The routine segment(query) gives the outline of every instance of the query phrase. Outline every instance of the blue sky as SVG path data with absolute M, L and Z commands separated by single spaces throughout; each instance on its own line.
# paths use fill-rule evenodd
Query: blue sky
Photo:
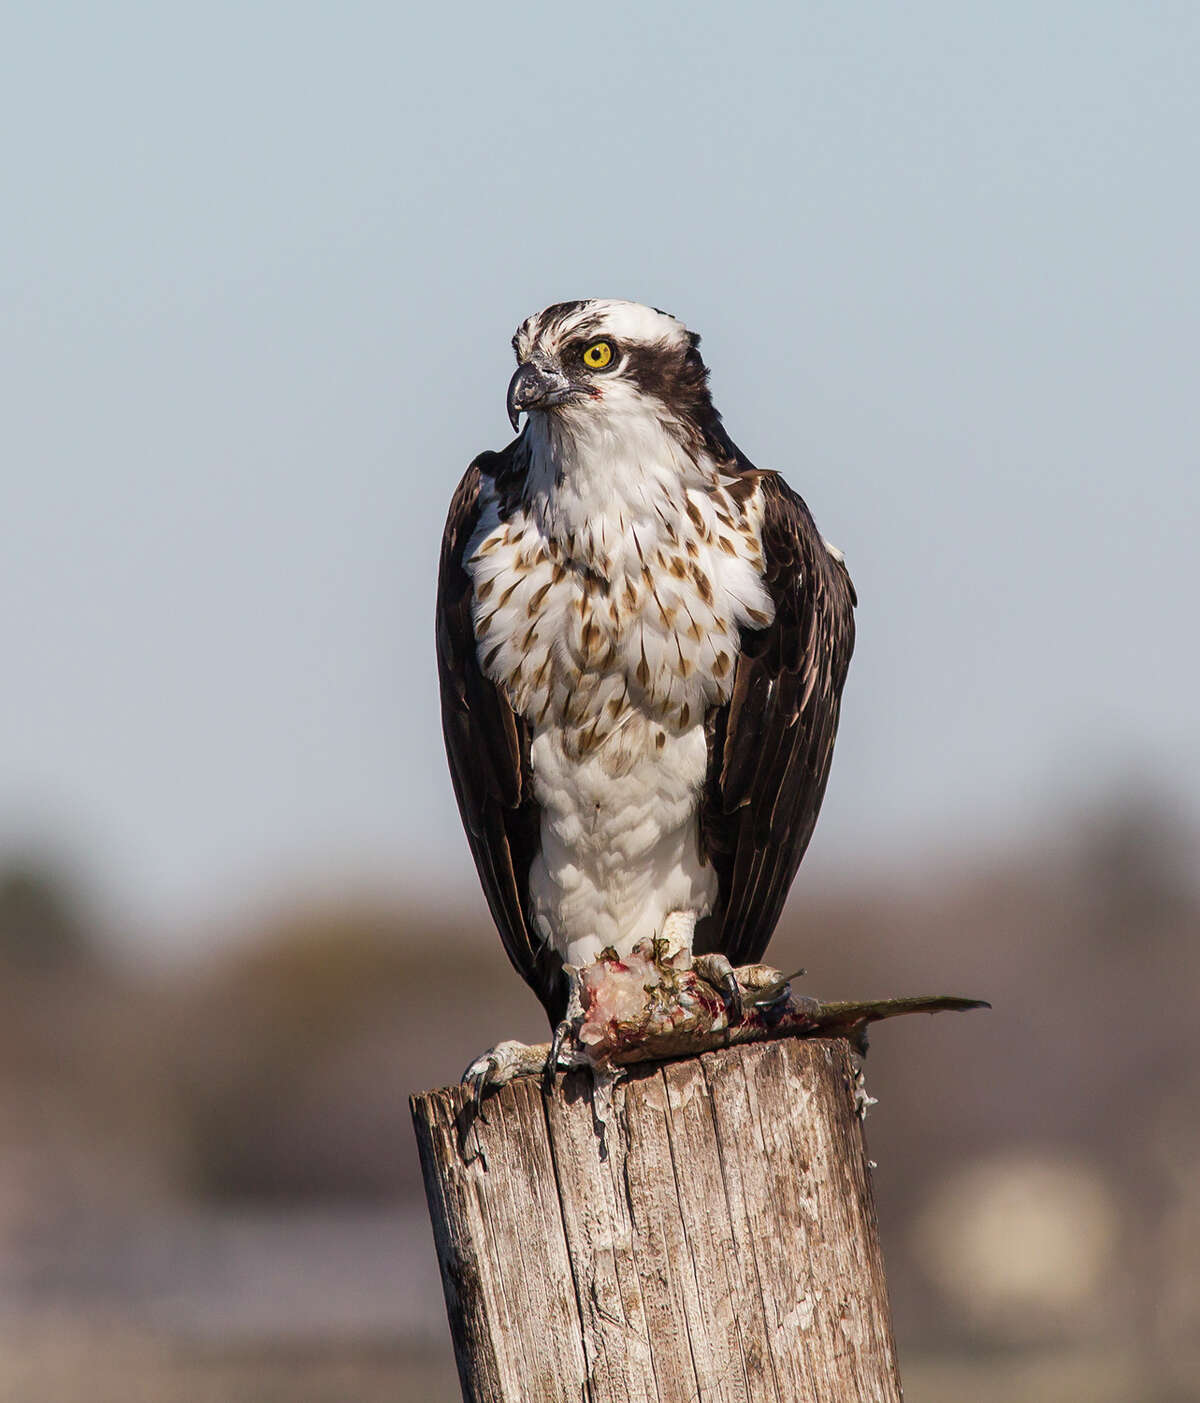
M 133 926 L 179 930 L 290 885 L 356 878 L 473 888 L 437 733 L 431 621 L 437 543 L 453 483 L 476 451 L 503 443 L 511 329 L 529 312 L 565 296 L 628 296 L 668 308 L 700 331 L 728 428 L 754 462 L 783 470 L 847 557 L 860 591 L 859 644 L 813 870 L 854 868 L 924 843 L 984 844 L 1135 776 L 1194 796 L 1200 776 L 1197 682 L 1200 259 L 1200 10 L 1190 5 L 624 6 L 232 5 L 10 6 L 0 25 L 0 171 L 3 181 L 0 625 L 7 664 L 0 696 L 0 845 L 44 847 L 78 863 Z

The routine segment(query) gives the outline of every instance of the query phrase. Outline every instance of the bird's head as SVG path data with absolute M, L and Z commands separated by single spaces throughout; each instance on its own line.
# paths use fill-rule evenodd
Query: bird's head
M 512 340 L 518 367 L 509 384 L 507 406 L 512 426 L 517 429 L 520 415 L 543 416 L 560 432 L 588 433 L 602 427 L 619 434 L 622 420 L 642 418 L 648 414 L 707 440 L 720 423 L 707 389 L 708 372 L 699 352 L 699 338 L 671 315 L 630 301 L 586 300 L 553 305 L 523 321 Z

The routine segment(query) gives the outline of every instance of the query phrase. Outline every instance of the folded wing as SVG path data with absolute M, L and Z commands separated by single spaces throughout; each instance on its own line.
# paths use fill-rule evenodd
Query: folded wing
M 723 952 L 734 965 L 757 962 L 763 955 L 813 831 L 828 779 L 839 716 L 840 698 L 854 643 L 854 590 L 843 562 L 826 547 L 803 500 L 776 474 L 745 468 L 757 476 L 764 500 L 763 538 L 766 582 L 775 604 L 774 622 L 763 630 L 744 630 L 730 701 L 708 716 L 709 766 L 701 810 L 701 851 L 717 870 L 720 896 L 715 914 L 697 930 L 697 951 Z
M 559 955 L 537 934 L 529 907 L 528 873 L 540 845 L 540 810 L 532 794 L 529 729 L 480 666 L 472 617 L 472 590 L 463 555 L 478 523 L 484 467 L 495 467 L 502 454 L 485 454 L 471 465 L 452 499 L 442 547 L 436 612 L 437 648 L 443 730 L 457 802 L 488 904 L 512 964 L 538 995 L 554 1025 L 565 1013 L 566 989 Z

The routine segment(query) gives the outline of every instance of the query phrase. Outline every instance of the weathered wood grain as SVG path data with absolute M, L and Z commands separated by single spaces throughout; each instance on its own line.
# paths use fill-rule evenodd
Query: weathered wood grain
M 614 1093 L 612 1112 L 602 1135 L 594 1121 L 587 1072 L 560 1077 L 549 1096 L 532 1080 L 513 1081 L 486 1102 L 486 1123 L 476 1123 L 461 1143 L 470 1097 L 458 1086 L 413 1097 L 412 1105 L 464 1398 L 485 1403 L 804 1403 L 898 1403 L 900 1392 L 861 1125 L 854 1109 L 854 1068 L 846 1042 L 820 1038 L 759 1043 L 633 1070 Z

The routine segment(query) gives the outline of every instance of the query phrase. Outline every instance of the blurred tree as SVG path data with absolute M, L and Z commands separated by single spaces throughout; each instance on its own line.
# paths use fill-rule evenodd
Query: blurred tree
M 507 978 L 498 941 L 479 937 L 480 960 L 439 915 L 349 899 L 298 909 L 276 920 L 214 965 L 208 979 L 194 988 L 193 1034 L 184 1038 L 179 1063 L 181 1103 L 192 1146 L 192 1182 L 197 1192 L 212 1198 L 268 1199 L 285 1197 L 376 1198 L 418 1191 L 417 1167 L 403 1093 L 433 1076 L 437 1049 L 445 1039 L 446 1007 L 439 988 L 458 1000 L 482 1002 L 499 973 L 507 997 L 520 998 L 522 986 Z
M 1197 837 L 1179 807 L 1167 795 L 1143 784 L 1131 786 L 1083 818 L 1080 828 L 1079 854 L 1081 870 L 1096 903 L 1096 934 L 1113 941 L 1132 936 L 1141 940 L 1164 933 L 1173 934 L 1176 926 L 1195 911 L 1197 898 L 1196 875 Z
M 16 858 L 0 864 L 0 961 L 17 968 L 55 970 L 84 962 L 90 954 L 90 943 L 75 894 L 62 876 L 32 860 Z

